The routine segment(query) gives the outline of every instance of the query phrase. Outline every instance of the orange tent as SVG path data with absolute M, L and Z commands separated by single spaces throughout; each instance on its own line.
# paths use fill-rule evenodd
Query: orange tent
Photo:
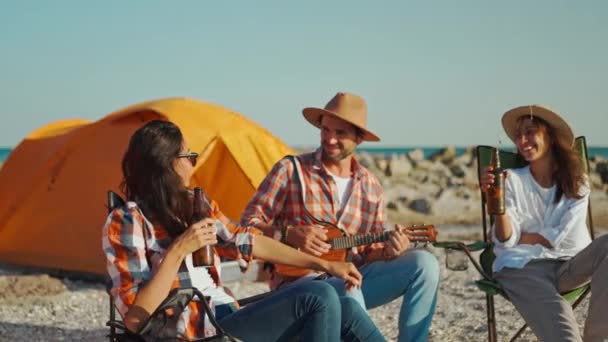
M 201 156 L 193 174 L 192 185 L 199 185 L 214 198 L 229 217 L 236 221 L 259 184 L 275 162 L 285 155 L 295 152 L 267 131 L 241 115 L 216 105 L 183 98 L 175 98 L 147 102 L 126 108 L 92 123 L 84 120 L 68 120 L 52 123 L 34 131 L 14 149 L 0 170 L 0 262 L 98 274 L 105 274 L 105 258 L 101 250 L 101 229 L 107 216 L 106 195 L 107 190 L 117 191 L 121 180 L 121 160 L 132 133 L 146 122 L 155 119 L 168 119 L 180 127 L 192 151 L 200 152 Z

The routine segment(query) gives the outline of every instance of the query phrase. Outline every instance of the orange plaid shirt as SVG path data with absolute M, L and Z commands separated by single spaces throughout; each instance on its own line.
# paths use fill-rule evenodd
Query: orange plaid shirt
M 114 297 L 117 308 L 123 317 L 135 301 L 138 291 L 149 280 L 160 265 L 167 250 L 171 244 L 172 240 L 165 229 L 154 225 L 146 219 L 141 210 L 135 202 L 128 202 L 124 207 L 113 210 L 109 215 L 103 230 L 102 240 L 103 250 L 107 259 L 107 271 L 111 281 L 110 295 Z M 255 228 L 245 227 L 230 223 L 226 225 L 217 220 L 216 224 L 218 237 L 224 242 L 215 247 L 216 255 L 214 265 L 208 269 L 211 276 L 216 285 L 220 286 L 220 256 L 238 260 L 240 266 L 243 271 L 247 269 L 252 257 L 253 236 L 260 233 Z M 177 329 L 179 338 L 192 339 L 208 336 L 215 334 L 215 330 L 206 317 L 202 318 L 204 310 L 201 304 L 196 301 L 191 301 L 180 317 Z M 192 286 L 190 275 L 183 261 L 172 284 L 172 288 Z M 220 218 L 222 214 L 214 201 L 205 201 L 210 208 L 212 218 Z
M 337 186 L 332 177 L 322 165 L 320 148 L 315 152 L 296 156 L 300 162 L 302 173 L 300 177 L 304 180 L 306 190 L 305 203 L 303 202 L 301 188 L 295 172 L 293 162 L 288 158 L 284 158 L 275 164 L 270 172 L 263 181 L 241 217 L 242 225 L 254 226 L 259 223 L 271 223 L 276 226 L 314 224 L 305 213 L 306 210 L 317 220 L 334 225 L 350 235 L 361 233 L 365 234 L 385 231 L 384 225 L 386 218 L 382 186 L 374 175 L 353 158 L 352 167 L 353 181 L 344 209 L 340 210 Z M 365 254 L 375 249 L 383 248 L 383 243 L 378 243 L 359 248 L 357 252 Z M 360 259 L 358 255 L 354 255 L 355 259 Z

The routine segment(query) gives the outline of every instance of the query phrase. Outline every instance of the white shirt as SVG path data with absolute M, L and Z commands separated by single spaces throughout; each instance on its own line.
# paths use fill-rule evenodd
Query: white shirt
M 185 259 L 186 266 L 189 272 L 191 278 L 192 286 L 196 288 L 207 296 L 210 296 L 215 306 L 223 304 L 234 303 L 235 299 L 227 294 L 222 287 L 217 287 L 210 275 L 206 267 L 194 267 L 192 259 L 192 254 L 188 254 Z
M 529 261 L 540 258 L 559 259 L 567 259 L 572 257 L 588 245 L 591 241 L 586 222 L 586 217 L 590 191 L 588 185 L 581 188 L 582 198 L 577 200 L 562 196 L 559 202 L 554 203 L 555 193 L 555 186 L 548 188 L 542 188 L 534 179 L 528 166 L 522 168 L 508 170 L 508 175 L 505 182 L 505 208 L 512 227 L 512 233 L 510 238 L 503 242 L 499 242 L 492 228 L 492 238 L 495 245 L 494 250 L 496 257 L 493 266 L 494 273 L 505 267 L 516 268 L 523 268 Z M 522 233 L 539 233 L 555 248 L 549 249 L 539 244 L 531 245 L 518 243 Z
M 343 178 L 345 177 L 340 177 L 328 172 L 332 177 L 336 184 L 338 191 L 338 200 L 340 207 L 339 212 L 343 210 L 348 199 L 349 193 L 351 191 L 348 191 L 351 186 L 352 182 L 352 177 Z

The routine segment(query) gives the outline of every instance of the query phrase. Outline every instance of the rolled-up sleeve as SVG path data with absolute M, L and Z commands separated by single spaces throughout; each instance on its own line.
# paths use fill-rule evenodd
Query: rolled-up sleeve
M 587 212 L 590 190 L 587 185 L 581 189 L 582 197 L 579 199 L 568 201 L 568 209 L 565 211 L 558 224 L 554 226 L 544 226 L 540 233 L 553 247 L 558 246 L 568 234 L 571 231 L 576 227 L 587 224 L 586 223 Z
M 289 171 L 293 169 L 288 158 L 285 158 L 275 164 L 269 173 L 262 182 L 251 200 L 248 204 L 243 213 L 241 219 L 241 224 L 247 226 L 254 226 L 260 223 L 271 223 L 277 215 L 282 212 L 285 203 L 288 185 L 288 180 L 290 176 Z
M 261 234 L 260 231 L 252 227 L 240 225 L 228 219 L 220 210 L 219 206 L 215 201 L 211 200 L 211 215 L 215 220 L 215 224 L 217 235 L 221 241 L 216 248 L 219 255 L 223 257 L 237 260 L 238 265 L 243 272 L 249 268 L 250 262 L 253 258 L 252 254 L 255 236 Z M 224 222 L 219 218 L 225 218 Z
M 505 181 L 505 213 L 511 224 L 511 236 L 505 241 L 501 241 L 497 238 L 495 230 L 495 223 L 492 228 L 492 239 L 495 245 L 505 248 L 511 248 L 518 244 L 521 237 L 521 214 L 517 206 L 516 198 L 524 194 L 518 194 L 516 188 L 513 183 L 512 178 L 507 177 Z
M 111 281 L 110 293 L 114 298 L 118 309 L 123 317 L 135 301 L 136 295 L 146 280 L 151 278 L 151 269 L 146 257 L 145 244 L 142 222 L 135 208 L 124 208 L 116 209 L 109 215 L 102 232 L 102 247 L 106 257 L 107 271 Z

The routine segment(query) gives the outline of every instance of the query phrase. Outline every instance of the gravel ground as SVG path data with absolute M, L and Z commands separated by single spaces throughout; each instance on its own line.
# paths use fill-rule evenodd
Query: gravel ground
M 108 298 L 102 283 L 53 278 L 43 274 L 33 275 L 22 275 L 19 269 L 0 267 L 0 328 L 0 341 L 104 341 L 109 330 L 105 326 L 108 316 Z M 433 248 L 429 248 L 439 259 L 442 266 L 439 299 L 430 334 L 430 341 L 484 341 L 487 337 L 485 306 L 485 297 L 475 286 L 473 281 L 479 278 L 472 266 L 467 270 L 459 272 L 447 270 L 444 265 L 444 251 Z M 524 323 L 512 305 L 500 297 L 496 297 L 496 309 L 499 340 L 506 340 Z M 371 310 L 370 315 L 388 340 L 396 340 L 398 315 L 401 299 L 384 306 Z M 239 298 L 262 292 L 268 288 L 261 282 L 240 281 L 227 284 Z M 588 299 L 576 310 L 581 330 L 586 314 Z M 528 330 L 519 341 L 536 341 L 535 337 Z M 454 228 L 452 232 L 456 235 L 470 235 L 469 230 Z

